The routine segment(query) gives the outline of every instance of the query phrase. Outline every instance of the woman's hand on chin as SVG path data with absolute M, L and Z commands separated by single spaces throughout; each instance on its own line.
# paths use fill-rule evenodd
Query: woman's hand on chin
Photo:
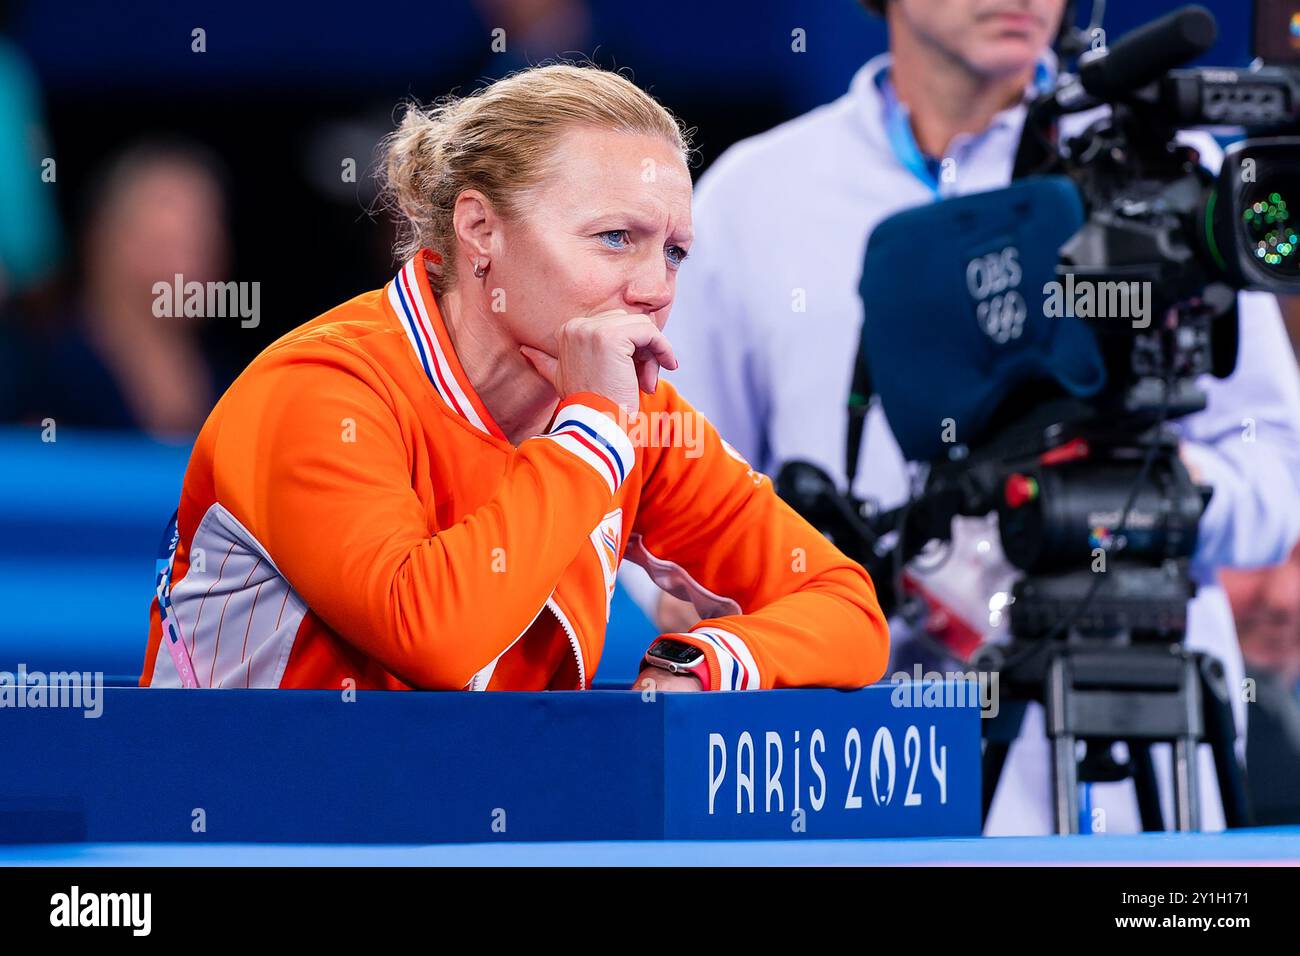
M 656 390 L 660 368 L 676 369 L 678 365 L 670 343 L 655 323 L 645 314 L 614 310 L 592 316 L 573 318 L 558 330 L 558 356 L 523 344 L 518 349 L 541 376 L 549 382 L 561 398 L 581 392 L 593 392 L 611 400 L 632 414 L 639 408 L 639 390 L 651 394 Z

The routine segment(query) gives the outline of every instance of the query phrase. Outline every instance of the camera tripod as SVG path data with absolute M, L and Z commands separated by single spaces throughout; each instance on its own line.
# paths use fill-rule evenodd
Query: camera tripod
M 1114 583 L 1122 587 L 1094 603 L 1072 637 L 1045 640 L 1044 622 L 1062 620 L 1063 608 L 1087 583 L 1088 574 L 1026 579 L 1016 586 L 1012 632 L 1041 635 L 987 650 L 975 660 L 1001 670 L 1002 700 L 998 716 L 984 722 L 982 814 L 986 820 L 1011 744 L 1019 734 L 1027 704 L 1034 700 L 1044 706 L 1046 731 L 1052 751 L 1053 814 L 1058 834 L 1079 833 L 1079 783 L 1134 779 L 1143 831 L 1165 830 L 1151 748 L 1154 743 L 1169 742 L 1173 747 L 1174 829 L 1185 832 L 1199 829 L 1201 798 L 1198 783 L 1199 744 L 1210 744 L 1228 827 L 1249 826 L 1244 770 L 1236 756 L 1233 709 L 1222 664 L 1209 654 L 1191 651 L 1183 645 L 1188 582 L 1173 568 L 1130 568 Z M 1126 764 L 1115 760 L 1110 745 L 1123 742 L 1129 754 Z M 1075 749 L 1080 741 L 1088 748 L 1081 760 Z

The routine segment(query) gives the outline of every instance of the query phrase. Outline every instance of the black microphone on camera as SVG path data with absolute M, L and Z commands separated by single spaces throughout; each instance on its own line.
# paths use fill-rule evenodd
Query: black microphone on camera
M 1217 24 L 1212 14 L 1203 6 L 1192 5 L 1183 7 L 1126 34 L 1110 48 L 1086 52 L 1080 57 L 1078 71 L 1080 85 L 1088 95 L 1103 102 L 1122 98 L 1158 80 L 1168 72 L 1207 52 L 1217 40 Z
M 1029 107 L 1013 168 L 1013 180 L 1030 175 L 1056 172 L 1055 125 L 1062 116 L 1123 98 L 1157 81 L 1167 73 L 1208 51 L 1217 39 L 1217 25 L 1212 14 L 1204 6 L 1190 5 L 1174 11 L 1125 35 L 1112 46 L 1087 51 L 1079 57 L 1077 76 L 1034 101 Z

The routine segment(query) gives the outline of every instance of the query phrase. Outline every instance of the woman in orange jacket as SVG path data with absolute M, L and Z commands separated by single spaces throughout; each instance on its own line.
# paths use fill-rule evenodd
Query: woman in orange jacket
M 867 574 L 797 516 L 657 373 L 677 366 L 664 329 L 691 238 L 691 186 L 683 134 L 671 114 L 620 75 L 560 64 L 529 70 L 428 110 L 411 107 L 386 145 L 386 192 L 402 218 L 401 269 L 392 281 L 301 326 L 268 347 L 224 394 L 200 433 L 185 476 L 174 551 L 155 592 L 142 686 L 517 690 L 585 688 L 599 665 L 618 564 L 626 556 L 645 567 L 660 585 L 694 604 L 703 619 L 687 633 L 663 636 L 648 650 L 638 682 L 672 690 L 866 685 L 884 674 L 889 630 Z

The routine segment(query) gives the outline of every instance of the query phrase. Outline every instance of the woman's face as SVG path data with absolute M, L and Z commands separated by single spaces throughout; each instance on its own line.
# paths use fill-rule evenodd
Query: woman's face
M 501 226 L 498 249 L 485 280 L 489 308 L 498 313 L 516 341 L 556 355 L 558 329 L 570 319 L 615 310 L 646 314 L 662 329 L 667 321 L 679 269 L 691 242 L 691 178 L 679 151 L 662 138 L 579 127 L 561 137 L 544 180 L 518 200 L 516 217 Z

